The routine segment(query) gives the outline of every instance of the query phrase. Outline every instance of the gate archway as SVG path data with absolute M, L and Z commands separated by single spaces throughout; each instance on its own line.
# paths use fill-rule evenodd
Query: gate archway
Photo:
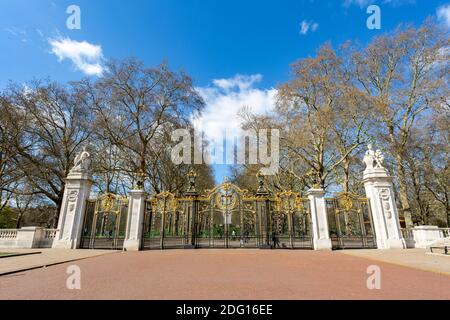
M 87 201 L 86 211 L 84 221 L 80 247 L 87 249 L 122 249 L 125 237 L 128 209 L 128 199 L 120 196 L 108 193 L 95 199 L 91 199 Z
M 365 249 L 377 248 L 377 246 L 370 207 L 369 199 L 350 193 L 340 193 L 337 197 L 326 200 L 327 207 L 328 221 L 330 233 L 333 249 Z
M 195 246 L 199 248 L 257 248 L 261 245 L 260 218 L 257 213 L 256 202 L 256 198 L 248 196 L 248 191 L 240 188 L 227 181 L 212 190 L 208 190 L 206 195 L 199 198 L 199 207 L 195 220 Z

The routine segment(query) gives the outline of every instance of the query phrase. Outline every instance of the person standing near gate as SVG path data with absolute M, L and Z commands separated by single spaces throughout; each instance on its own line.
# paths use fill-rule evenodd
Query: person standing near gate
M 272 234 L 272 244 L 273 242 L 272 248 L 279 248 L 281 247 L 280 244 L 279 236 L 277 232 L 273 231 Z
M 276 241 L 277 243 L 276 239 L 276 235 L 275 231 L 272 231 L 272 248 L 276 248 Z

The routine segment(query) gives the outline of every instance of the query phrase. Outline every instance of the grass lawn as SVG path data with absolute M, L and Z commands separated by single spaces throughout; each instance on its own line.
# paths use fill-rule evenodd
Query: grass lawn
M 21 252 L 23 253 L 17 252 L 10 252 L 4 253 L 6 252 L 0 252 L 0 259 L 3 258 L 14 257 L 30 255 L 41 254 L 41 252 Z
M 0 258 L 4 257 L 13 256 L 17 254 L 18 253 L 4 253 L 0 252 Z

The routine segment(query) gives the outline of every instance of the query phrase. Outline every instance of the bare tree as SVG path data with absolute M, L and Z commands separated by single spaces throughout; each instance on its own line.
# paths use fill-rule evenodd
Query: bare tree
M 107 148 L 114 150 L 115 169 L 126 175 L 132 180 L 137 173 L 144 172 L 151 187 L 151 191 L 158 192 L 162 190 L 179 190 L 181 185 L 185 184 L 185 170 L 180 167 L 175 169 L 170 160 L 170 133 L 179 127 L 191 128 L 191 116 L 201 111 L 205 104 L 194 87 L 191 78 L 182 72 L 172 72 L 165 63 L 154 68 L 147 68 L 138 59 L 131 58 L 123 61 L 111 61 L 108 65 L 108 72 L 95 83 L 84 81 L 79 84 L 88 94 L 90 104 L 93 108 L 96 118 L 96 136 L 108 141 Z M 110 167 L 106 166 L 104 172 L 111 172 Z M 109 162 L 112 152 L 107 152 Z
M 279 98 L 277 112 L 282 122 L 288 131 L 283 138 L 286 148 L 290 151 L 290 155 L 307 164 L 310 169 L 308 173 L 310 185 L 315 184 L 325 188 L 327 184 L 327 179 L 334 174 L 339 167 L 349 168 L 351 157 L 363 143 L 366 126 L 365 118 L 362 114 L 368 107 L 358 103 L 364 100 L 353 86 L 343 66 L 342 60 L 329 44 L 320 48 L 315 57 L 300 60 L 292 65 L 293 79 L 279 88 Z M 297 177 L 301 180 L 305 177 Z
M 70 170 L 76 153 L 80 146 L 87 142 L 91 132 L 89 117 L 89 113 L 84 102 L 83 94 L 71 86 L 63 86 L 50 82 L 39 82 L 35 81 L 24 87 L 20 85 L 12 85 L 2 93 L 1 101 L 5 119 L 8 123 L 12 124 L 8 143 L 5 147 L 7 154 L 14 162 L 16 169 L 20 174 L 21 182 L 30 186 L 23 195 L 43 195 L 52 201 L 57 208 L 52 224 L 56 226 L 63 195 L 65 183 L 64 181 Z
M 400 190 L 400 199 L 407 227 L 411 227 L 413 223 L 410 204 L 408 198 L 408 191 L 406 171 L 406 159 L 405 155 L 411 131 L 416 122 L 424 112 L 440 103 L 442 97 L 448 97 L 448 85 L 445 80 L 448 73 L 448 51 L 449 39 L 429 20 L 419 28 L 399 28 L 393 33 L 378 37 L 363 50 L 355 53 L 354 60 L 356 67 L 356 78 L 363 90 L 375 99 L 378 122 L 384 126 L 379 126 L 381 134 L 385 135 L 396 163 Z

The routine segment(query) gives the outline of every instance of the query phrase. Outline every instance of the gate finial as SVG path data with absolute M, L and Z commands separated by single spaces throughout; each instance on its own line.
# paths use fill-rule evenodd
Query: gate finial
M 188 177 L 188 182 L 189 184 L 188 189 L 188 193 L 192 193 L 196 192 L 195 185 L 197 174 L 192 168 L 187 175 Z
M 259 171 L 256 176 L 258 180 L 258 185 L 257 194 L 267 194 L 268 192 L 265 186 L 265 176 Z
M 138 173 L 136 175 L 136 190 L 144 190 L 145 178 L 145 174 L 141 168 Z

